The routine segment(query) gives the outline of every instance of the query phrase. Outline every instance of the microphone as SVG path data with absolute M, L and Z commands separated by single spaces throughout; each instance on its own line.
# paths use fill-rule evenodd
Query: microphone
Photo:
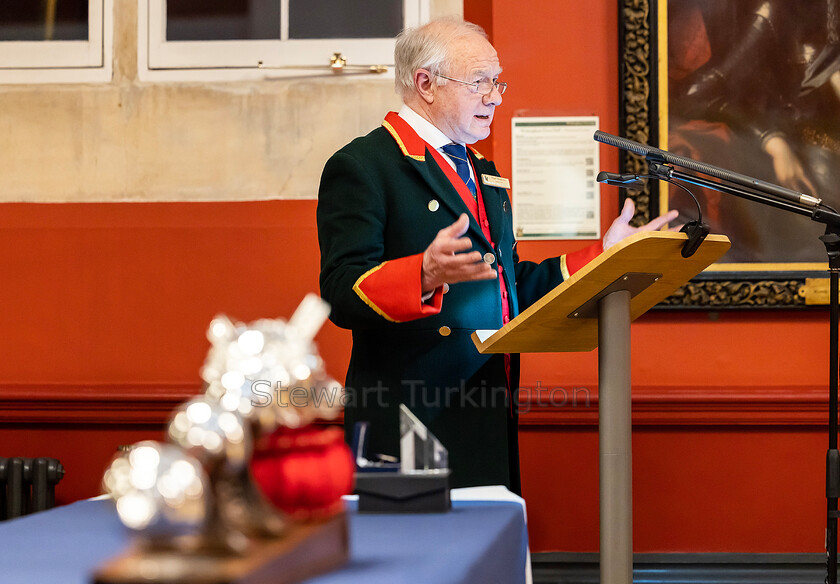
M 780 186 L 681 156 L 672 154 L 666 151 L 624 138 L 612 135 L 599 130 L 594 133 L 594 140 L 629 151 L 647 158 L 687 168 L 696 172 L 741 185 L 759 190 L 789 201 L 812 208 L 819 207 L 821 199 Z
M 616 186 L 633 189 L 640 189 L 643 187 L 643 183 L 638 175 L 632 174 L 619 174 L 600 171 L 596 177 L 597 182 L 613 186 Z

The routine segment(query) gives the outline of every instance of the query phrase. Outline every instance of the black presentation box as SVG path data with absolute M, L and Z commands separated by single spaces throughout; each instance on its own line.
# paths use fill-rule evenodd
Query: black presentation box
M 449 483 L 450 470 L 444 470 L 425 473 L 414 473 L 410 474 L 383 472 L 379 473 L 357 472 L 355 476 L 356 482 L 356 492 L 359 496 L 358 511 L 362 513 L 439 513 L 449 511 L 451 507 Z

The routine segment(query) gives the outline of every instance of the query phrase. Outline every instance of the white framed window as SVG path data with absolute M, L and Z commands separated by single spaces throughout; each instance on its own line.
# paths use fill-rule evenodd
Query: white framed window
M 138 26 L 140 73 L 151 79 L 184 79 L 195 78 L 242 79 L 301 75 L 301 69 L 325 72 L 334 53 L 341 53 L 349 65 L 392 65 L 394 38 L 402 28 L 428 21 L 430 0 L 140 0 Z
M 111 79 L 112 69 L 113 0 L 45 0 L 38 2 L 30 0 L 1 0 L 0 5 L 0 83 L 84 82 L 107 81 Z

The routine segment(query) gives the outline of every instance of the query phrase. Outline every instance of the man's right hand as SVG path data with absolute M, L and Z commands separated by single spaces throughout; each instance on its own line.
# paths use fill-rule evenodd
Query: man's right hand
M 424 253 L 423 257 L 421 277 L 422 292 L 428 293 L 445 284 L 451 284 L 468 281 L 493 279 L 497 277 L 497 272 L 492 265 L 484 262 L 482 254 L 477 251 L 468 251 L 473 247 L 470 239 L 462 236 L 467 232 L 469 221 L 467 214 L 461 214 L 457 221 L 440 231 Z

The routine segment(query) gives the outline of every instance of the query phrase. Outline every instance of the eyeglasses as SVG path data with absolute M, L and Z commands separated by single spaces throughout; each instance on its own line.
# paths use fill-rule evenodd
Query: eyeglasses
M 484 79 L 480 81 L 472 82 L 461 80 L 435 73 L 436 76 L 472 87 L 472 92 L 487 96 L 492 93 L 493 89 L 497 89 L 500 94 L 504 94 L 508 85 L 506 82 L 499 82 L 496 80 Z

